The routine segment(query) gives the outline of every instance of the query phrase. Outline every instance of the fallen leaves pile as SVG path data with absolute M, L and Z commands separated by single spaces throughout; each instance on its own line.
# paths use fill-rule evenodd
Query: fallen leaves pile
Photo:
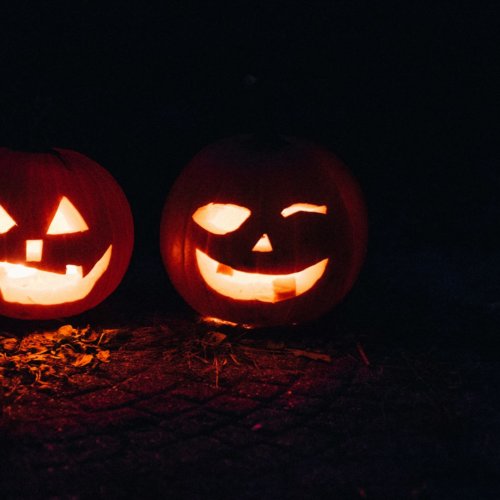
M 0 332 L 0 396 L 9 401 L 15 400 L 31 389 L 56 392 L 62 386 L 74 385 L 73 376 L 98 370 L 100 365 L 112 362 L 112 351 L 119 350 L 130 336 L 138 338 L 147 337 L 158 338 L 158 347 L 171 362 L 186 363 L 189 369 L 200 372 L 206 372 L 213 376 L 215 386 L 219 387 L 219 379 L 224 367 L 231 365 L 250 365 L 258 369 L 262 355 L 303 357 L 311 360 L 330 363 L 332 360 L 329 354 L 289 347 L 283 342 L 247 338 L 245 330 L 233 330 L 228 334 L 211 329 L 213 325 L 205 324 L 200 328 L 193 325 L 180 327 L 173 330 L 164 325 L 138 328 L 134 330 L 114 329 L 76 328 L 68 324 L 54 331 L 34 332 L 20 338 Z
M 75 328 L 71 325 L 64 325 L 55 331 L 39 332 L 32 333 L 21 339 L 0 334 L 0 387 L 4 398 L 21 395 L 30 387 L 35 387 L 42 390 L 51 390 L 58 384 L 70 382 L 71 376 L 83 370 L 89 371 L 110 360 L 110 348 L 120 331 L 116 329 L 96 331 L 88 326 L 81 329 Z

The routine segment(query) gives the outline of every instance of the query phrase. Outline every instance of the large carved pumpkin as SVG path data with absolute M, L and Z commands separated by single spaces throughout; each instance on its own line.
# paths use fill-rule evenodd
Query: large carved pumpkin
M 127 199 L 115 180 L 104 168 L 81 154 L 70 150 L 56 149 L 46 152 L 22 152 L 0 147 L 0 314 L 16 318 L 35 319 L 48 319 L 74 315 L 94 307 L 116 289 L 128 267 L 133 247 L 133 220 Z
M 173 284 L 188 303 L 202 315 L 257 326 L 288 325 L 317 318 L 338 303 L 352 287 L 364 259 L 367 236 L 367 223 L 364 204 L 358 185 L 341 161 L 324 148 L 304 140 L 285 138 L 264 139 L 246 135 L 226 139 L 205 148 L 193 158 L 177 179 L 166 201 L 161 222 L 161 252 L 168 273 Z

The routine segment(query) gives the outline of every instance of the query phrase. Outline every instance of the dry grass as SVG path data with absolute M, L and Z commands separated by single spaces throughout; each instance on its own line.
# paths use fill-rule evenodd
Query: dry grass
M 288 347 L 284 342 L 271 339 L 259 339 L 252 336 L 248 328 L 229 326 L 208 321 L 202 321 L 197 327 L 192 329 L 180 339 L 178 352 L 187 363 L 190 369 L 197 369 L 197 363 L 201 363 L 207 366 L 207 372 L 211 373 L 214 378 L 214 385 L 218 387 L 221 374 L 225 367 L 232 365 L 240 366 L 244 365 L 259 369 L 259 361 L 263 355 L 304 357 L 311 360 L 329 363 L 333 360 L 330 355 L 326 353 Z

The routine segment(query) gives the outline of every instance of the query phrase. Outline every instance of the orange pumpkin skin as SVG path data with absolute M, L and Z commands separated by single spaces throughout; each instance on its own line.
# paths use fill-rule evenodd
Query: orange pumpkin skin
M 134 238 L 133 220 L 129 204 L 121 188 L 108 171 L 82 154 L 70 150 L 54 149 L 47 152 L 23 152 L 0 147 L 0 210 L 3 214 L 3 224 L 0 216 L 0 314 L 18 319 L 50 319 L 72 316 L 93 308 L 111 294 L 119 284 L 130 262 Z M 63 220 L 63 229 L 52 229 L 60 210 L 59 204 L 64 198 L 72 207 L 73 213 Z M 39 277 L 27 285 L 20 284 L 8 274 L 16 273 L 13 264 L 23 266 L 21 273 L 32 273 Z M 33 242 L 41 247 L 40 255 L 28 255 L 27 242 Z M 81 218 L 85 227 L 74 230 L 71 224 Z M 82 275 L 67 276 L 70 271 Z M 85 291 L 79 287 L 85 279 Z M 45 287 L 54 290 L 45 292 Z M 71 279 L 76 281 L 68 285 Z
M 160 242 L 163 261 L 172 283 L 188 304 L 202 315 L 242 324 L 257 326 L 275 326 L 302 323 L 318 318 L 341 301 L 354 284 L 363 263 L 367 241 L 367 219 L 364 201 L 358 184 L 340 160 L 322 146 L 300 139 L 281 137 L 270 142 L 247 134 L 225 139 L 209 146 L 198 153 L 179 175 L 166 201 L 161 219 Z M 213 208 L 213 204 L 223 211 L 228 204 L 235 210 L 246 209 L 246 218 L 237 229 L 232 228 L 224 234 L 214 234 L 211 226 L 200 227 L 199 213 Z M 321 262 L 327 262 L 323 272 L 312 285 L 306 286 L 300 291 L 298 273 Z M 202 270 L 200 258 L 204 255 L 209 257 L 218 265 L 216 273 Z M 234 279 L 251 281 L 252 292 L 244 284 L 234 286 Z M 300 203 L 314 208 L 309 211 L 300 209 Z M 262 278 L 264 285 L 253 283 Z M 283 215 L 286 207 L 292 215 Z M 221 280 L 225 289 L 216 284 Z M 213 221 L 220 224 L 216 216 Z

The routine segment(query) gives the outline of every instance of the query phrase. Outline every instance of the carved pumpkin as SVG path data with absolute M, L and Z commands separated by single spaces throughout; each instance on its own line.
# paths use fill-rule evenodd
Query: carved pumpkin
M 94 307 L 116 289 L 128 266 L 133 248 L 133 220 L 127 199 L 113 177 L 102 167 L 81 154 L 70 150 L 56 149 L 46 152 L 22 152 L 0 147 L 0 314 L 16 318 L 33 319 L 48 319 L 74 315 Z
M 351 288 L 359 272 L 364 259 L 367 235 L 367 222 L 364 204 L 359 187 L 344 165 L 333 154 L 321 147 L 303 140 L 288 138 L 276 138 L 271 141 L 249 136 L 239 136 L 226 139 L 207 147 L 194 157 L 177 179 L 166 201 L 161 222 L 161 249 L 163 260 L 172 283 L 188 303 L 202 315 L 238 323 L 260 326 L 286 325 L 315 319 L 336 305 Z

